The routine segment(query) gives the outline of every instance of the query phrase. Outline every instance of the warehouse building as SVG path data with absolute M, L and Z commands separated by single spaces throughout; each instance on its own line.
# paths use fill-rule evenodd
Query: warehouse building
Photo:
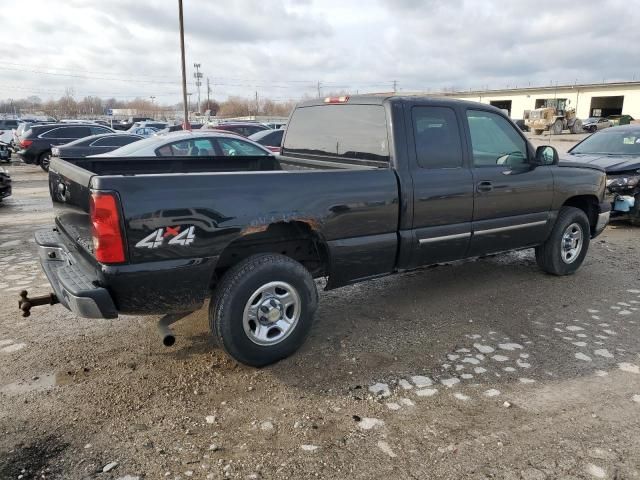
M 444 93 L 444 95 L 460 99 L 490 104 L 508 112 L 512 119 L 523 119 L 524 111 L 553 105 L 565 106 L 576 109 L 577 117 L 583 119 L 594 116 L 630 115 L 635 119 L 640 120 L 640 82 L 620 82 L 618 83 L 556 85 L 545 87 L 531 87 L 494 90 Z

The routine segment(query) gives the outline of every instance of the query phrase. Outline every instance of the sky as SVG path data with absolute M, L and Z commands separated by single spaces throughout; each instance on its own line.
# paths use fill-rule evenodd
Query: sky
M 186 58 L 188 89 L 196 97 L 193 63 L 200 63 L 204 79 L 200 97 L 206 98 L 206 77 L 211 81 L 212 97 L 221 101 L 232 95 L 286 100 L 342 92 L 356 93 L 393 91 L 394 81 L 398 91 L 438 91 L 599 82 L 640 79 L 640 7 L 630 0 L 380 0 L 360 1 L 316 0 L 184 0 Z M 178 0 L 0 0 L 0 15 L 3 39 L 0 43 L 0 99 L 29 97 L 58 98 L 69 88 L 77 100 L 89 95 L 122 99 L 155 97 L 160 104 L 174 104 L 181 100 Z

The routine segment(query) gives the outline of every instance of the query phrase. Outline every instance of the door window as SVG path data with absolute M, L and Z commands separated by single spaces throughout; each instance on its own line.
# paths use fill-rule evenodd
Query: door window
M 92 126 L 90 128 L 92 136 L 93 135 L 102 134 L 111 133 L 110 130 L 107 129 L 102 127 Z
M 417 106 L 412 108 L 412 117 L 415 141 L 415 148 L 418 165 L 422 168 L 454 168 L 462 166 L 462 149 L 457 121 L 455 113 L 452 109 L 444 107 L 425 107 Z
M 199 139 L 191 139 L 166 145 L 156 150 L 156 154 L 159 156 L 212 156 L 216 154 L 209 138 L 201 138 Z
M 252 144 L 243 140 L 228 138 L 221 138 L 223 137 L 217 139 L 219 145 L 223 155 L 226 156 L 263 156 L 268 155 L 268 153 Z
M 522 165 L 527 163 L 527 150 L 525 141 L 508 121 L 499 115 L 490 112 L 474 110 L 467 110 L 467 116 L 472 146 L 474 167 L 481 167 L 501 165 L 510 166 Z

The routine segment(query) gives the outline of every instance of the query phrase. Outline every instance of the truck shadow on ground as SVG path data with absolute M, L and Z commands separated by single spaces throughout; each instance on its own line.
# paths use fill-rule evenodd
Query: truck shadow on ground
M 539 270 L 530 250 L 415 271 L 321 293 L 321 302 L 311 334 L 302 349 L 291 357 L 264 369 L 285 385 L 322 393 L 329 388 L 346 391 L 362 384 L 391 376 L 399 378 L 420 374 L 437 377 L 456 350 L 473 346 L 472 336 L 478 336 L 497 347 L 498 342 L 530 343 L 525 349 L 532 358 L 528 376 L 544 376 L 552 369 L 559 378 L 592 373 L 595 361 L 588 365 L 567 365 L 561 370 L 557 367 L 567 363 L 568 357 L 575 361 L 573 351 L 555 330 L 560 330 L 557 325 L 569 319 L 589 319 L 585 298 L 592 299 L 603 293 L 596 270 L 598 265 L 587 262 L 577 274 L 567 277 L 546 276 Z M 209 339 L 206 314 L 198 316 L 182 348 L 170 354 L 178 360 L 209 353 L 218 347 Z M 499 382 L 519 380 L 503 374 Z M 223 362 L 218 356 L 225 356 L 219 348 L 215 354 L 216 361 Z M 573 290 L 581 295 L 567 296 Z

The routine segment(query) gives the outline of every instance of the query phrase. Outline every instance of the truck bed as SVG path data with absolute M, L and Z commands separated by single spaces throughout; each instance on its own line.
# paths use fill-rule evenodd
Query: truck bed
M 215 271 L 238 241 L 258 244 L 268 238 L 280 238 L 285 230 L 313 236 L 327 245 L 332 264 L 332 287 L 359 279 L 393 271 L 397 254 L 400 201 L 396 173 L 390 168 L 338 164 L 298 158 L 284 161 L 273 157 L 173 157 L 141 158 L 89 157 L 76 159 L 52 159 L 49 175 L 50 189 L 61 243 L 77 257 L 81 257 L 91 278 L 108 290 L 120 313 L 153 312 L 160 313 L 201 304 L 213 280 Z M 116 264 L 103 264 L 95 260 L 95 240 L 92 234 L 91 199 L 99 191 L 117 198 L 126 261 Z M 193 240 L 186 243 L 169 242 L 173 232 L 193 233 Z M 281 252 L 293 247 L 282 244 Z

